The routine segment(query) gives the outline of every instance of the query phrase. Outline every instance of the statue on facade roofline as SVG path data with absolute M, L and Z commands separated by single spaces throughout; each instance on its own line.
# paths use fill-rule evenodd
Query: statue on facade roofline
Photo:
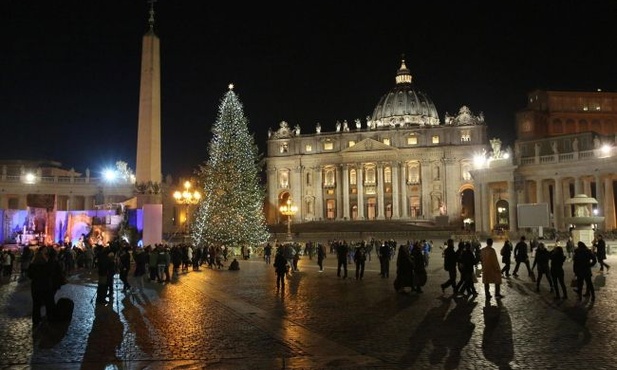
M 296 124 L 294 128 L 295 134 L 296 136 L 300 136 L 301 129 L 299 125 L 300 124 Z
M 316 133 L 319 134 L 321 133 L 321 126 L 319 122 L 316 125 Z
M 356 119 L 355 122 L 356 127 L 358 130 L 361 129 L 361 123 L 360 119 Z

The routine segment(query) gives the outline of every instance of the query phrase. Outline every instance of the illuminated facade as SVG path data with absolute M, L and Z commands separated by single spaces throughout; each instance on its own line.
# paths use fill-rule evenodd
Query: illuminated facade
M 337 221 L 356 220 L 412 220 L 418 222 L 461 225 L 464 219 L 473 219 L 475 185 L 471 173 L 474 163 L 474 156 L 488 151 L 488 143 L 483 113 L 475 115 L 464 105 L 454 117 L 446 113 L 442 123 L 433 103 L 427 95 L 415 89 L 410 72 L 403 61 L 397 73 L 395 86 L 380 99 L 372 114 L 364 120 L 336 122 L 332 131 L 325 131 L 319 122 L 312 133 L 303 134 L 299 125 L 292 127 L 286 122 L 280 122 L 277 131 L 269 131 L 267 143 L 267 200 L 266 211 L 268 222 L 274 224 L 285 220 L 278 210 L 291 195 L 299 210 L 293 217 L 293 222 L 329 220 Z

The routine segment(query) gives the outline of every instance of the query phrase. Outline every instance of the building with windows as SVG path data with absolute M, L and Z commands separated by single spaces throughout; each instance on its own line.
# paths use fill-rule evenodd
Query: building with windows
M 474 214 L 476 185 L 471 175 L 475 156 L 485 154 L 489 148 L 483 113 L 475 114 L 466 106 L 461 107 L 456 115 L 450 116 L 447 112 L 442 122 L 433 101 L 423 92 L 416 89 L 410 71 L 403 60 L 396 74 L 394 87 L 379 100 L 371 115 L 362 120 L 336 122 L 330 131 L 322 130 L 321 124 L 317 123 L 312 133 L 302 133 L 299 124 L 292 128 L 288 122 L 280 122 L 278 129 L 268 133 L 266 166 L 267 186 L 266 214 L 269 223 L 274 224 L 286 220 L 279 212 L 279 207 L 286 204 L 289 197 L 298 207 L 298 211 L 293 217 L 293 222 L 364 220 L 407 220 L 445 225 L 462 225 L 465 219 L 473 220 Z
M 433 103 L 426 94 L 415 89 L 410 72 L 403 61 L 397 73 L 395 86 L 379 100 L 372 114 L 364 120 L 336 122 L 331 131 L 325 131 L 318 122 L 313 133 L 301 134 L 300 126 L 281 122 L 277 131 L 270 131 L 267 143 L 267 219 L 272 224 L 285 221 L 278 210 L 290 197 L 299 209 L 292 222 L 364 220 L 406 220 L 456 226 L 470 225 L 477 231 L 488 233 L 498 230 L 524 231 L 532 227 L 516 217 L 520 205 L 546 204 L 548 210 L 544 227 L 565 231 L 572 226 L 569 222 L 575 211 L 570 201 L 577 194 L 597 199 L 597 205 L 590 205 L 589 214 L 605 217 L 602 223 L 593 226 L 601 230 L 617 230 L 615 178 L 616 168 L 617 92 L 532 91 L 528 97 L 528 106 L 516 113 L 516 138 L 513 149 L 503 147 L 500 138 L 488 139 L 483 114 L 475 115 L 464 105 L 454 117 L 446 113 L 442 122 Z

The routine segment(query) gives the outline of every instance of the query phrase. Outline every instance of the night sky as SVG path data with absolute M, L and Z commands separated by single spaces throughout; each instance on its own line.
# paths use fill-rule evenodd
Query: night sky
M 188 176 L 206 159 L 211 127 L 216 119 L 219 104 L 229 83 L 233 83 L 249 121 L 249 128 L 264 154 L 268 128 L 277 129 L 281 120 L 300 125 L 304 133 L 312 132 L 319 121 L 323 131 L 334 131 L 335 121 L 362 119 L 371 114 L 379 99 L 392 88 L 403 53 L 417 90 L 423 91 L 434 101 L 442 122 L 445 113 L 455 114 L 465 104 L 476 114 L 483 111 L 490 137 L 499 137 L 507 144 L 513 143 L 515 113 L 526 106 L 527 93 L 535 89 L 560 90 L 617 91 L 617 1 L 569 1 L 429 2 L 381 2 L 362 7 L 355 2 L 336 2 L 304 8 L 298 3 L 287 3 L 288 8 L 260 2 L 248 7 L 237 2 L 218 3 L 206 1 L 158 0 L 155 6 L 156 32 L 161 41 L 162 137 L 163 175 Z M 147 26 L 149 6 L 145 0 L 100 1 L 88 0 L 37 1 L 33 0 L 1 0 L 0 7 L 0 128 L 4 141 L 0 149 L 0 159 L 46 159 L 60 161 L 64 167 L 96 172 L 122 159 L 135 169 L 141 42 Z

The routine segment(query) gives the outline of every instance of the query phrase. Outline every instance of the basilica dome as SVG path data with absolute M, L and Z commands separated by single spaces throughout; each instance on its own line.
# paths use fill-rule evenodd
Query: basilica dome
M 422 126 L 432 126 L 439 125 L 439 117 L 434 104 L 430 98 L 423 92 L 415 90 L 412 81 L 412 76 L 403 59 L 396 76 L 396 84 L 387 94 L 383 95 L 373 112 L 372 116 L 368 116 L 368 126 L 374 129 L 399 127 Z

